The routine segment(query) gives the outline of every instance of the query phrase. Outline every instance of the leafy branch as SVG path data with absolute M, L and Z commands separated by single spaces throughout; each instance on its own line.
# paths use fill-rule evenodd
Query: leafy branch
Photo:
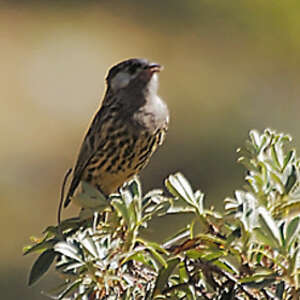
M 57 272 L 63 275 L 63 284 L 46 294 L 55 299 L 217 299 L 287 299 L 295 300 L 300 298 L 300 219 L 299 215 L 300 205 L 299 162 L 295 150 L 290 148 L 291 137 L 268 129 L 262 133 L 252 130 L 244 147 L 238 150 L 240 156 L 239 161 L 246 167 L 245 189 L 235 191 L 233 198 L 225 198 L 225 212 L 218 212 L 205 206 L 203 193 L 194 190 L 182 174 L 178 173 L 169 176 L 165 181 L 167 194 L 160 190 L 155 190 L 143 195 L 140 183 L 136 178 L 128 183 L 117 193 L 112 195 L 107 199 L 91 186 L 83 182 L 83 193 L 75 198 L 79 202 L 88 204 L 78 217 L 65 220 L 58 226 L 49 226 L 44 232 L 44 237 L 40 239 L 33 238 L 33 245 L 24 248 L 24 254 L 39 253 L 29 276 L 29 285 L 34 284 L 54 263 Z M 162 243 L 146 240 L 141 233 L 149 228 L 151 219 L 185 214 L 190 217 L 189 223 Z

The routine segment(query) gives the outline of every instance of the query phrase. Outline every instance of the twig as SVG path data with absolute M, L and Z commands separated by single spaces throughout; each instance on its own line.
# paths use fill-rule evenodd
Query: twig
M 232 276 L 226 272 L 220 269 L 216 266 L 212 265 L 210 262 L 206 261 L 206 262 L 200 259 L 195 263 L 196 266 L 197 264 L 197 262 L 200 269 L 205 269 L 205 270 L 209 269 L 212 272 L 214 272 L 221 275 L 225 277 L 230 281 L 237 285 L 249 298 L 251 300 L 260 300 L 251 293 L 241 284 Z

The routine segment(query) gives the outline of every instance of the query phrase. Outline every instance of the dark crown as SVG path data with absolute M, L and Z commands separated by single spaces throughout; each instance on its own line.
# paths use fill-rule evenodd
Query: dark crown
M 139 58 L 133 58 L 121 62 L 115 65 L 110 69 L 106 78 L 107 81 L 110 81 L 115 75 L 121 71 L 123 71 L 127 72 L 131 74 L 134 74 L 136 71 L 138 69 L 147 67 L 149 65 L 149 61 L 147 59 Z

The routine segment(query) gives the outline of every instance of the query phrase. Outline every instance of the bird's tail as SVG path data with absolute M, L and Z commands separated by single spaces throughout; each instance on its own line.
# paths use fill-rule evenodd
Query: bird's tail
M 57 219 L 59 225 L 61 222 L 61 212 L 64 199 L 65 190 L 65 186 L 67 182 L 67 180 L 72 171 L 72 168 L 71 168 L 69 169 L 68 169 L 64 177 L 61 189 L 60 200 L 58 210 L 58 212 Z M 70 197 L 69 192 L 65 200 L 64 207 L 66 207 L 70 201 Z

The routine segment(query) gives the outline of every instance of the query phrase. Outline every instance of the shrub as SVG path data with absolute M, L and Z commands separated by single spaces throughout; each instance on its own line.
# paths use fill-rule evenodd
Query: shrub
M 56 271 L 63 275 L 63 284 L 48 295 L 55 299 L 249 299 L 300 299 L 300 235 L 300 216 L 299 160 L 294 149 L 290 149 L 291 137 L 271 130 L 267 129 L 262 133 L 252 130 L 244 147 L 238 150 L 240 156 L 239 161 L 246 167 L 245 186 L 243 190 L 236 190 L 233 198 L 224 199 L 224 212 L 219 212 L 205 206 L 203 193 L 194 190 L 182 174 L 178 173 L 169 176 L 165 181 L 166 193 L 161 190 L 155 190 L 143 195 L 140 183 L 136 178 L 128 183 L 116 194 L 110 195 L 109 199 L 105 199 L 97 190 L 85 183 L 83 193 L 76 197 L 83 203 L 92 202 L 94 207 L 85 208 L 78 217 L 65 220 L 58 226 L 51 226 L 46 229 L 42 239 L 35 239 L 34 244 L 25 248 L 25 254 L 36 252 L 40 254 L 33 266 L 29 278 L 29 285 L 35 283 L 55 261 Z M 147 230 L 150 220 L 154 217 L 162 218 L 174 214 L 189 214 L 190 218 L 189 223 L 162 244 L 144 239 L 141 230 Z

